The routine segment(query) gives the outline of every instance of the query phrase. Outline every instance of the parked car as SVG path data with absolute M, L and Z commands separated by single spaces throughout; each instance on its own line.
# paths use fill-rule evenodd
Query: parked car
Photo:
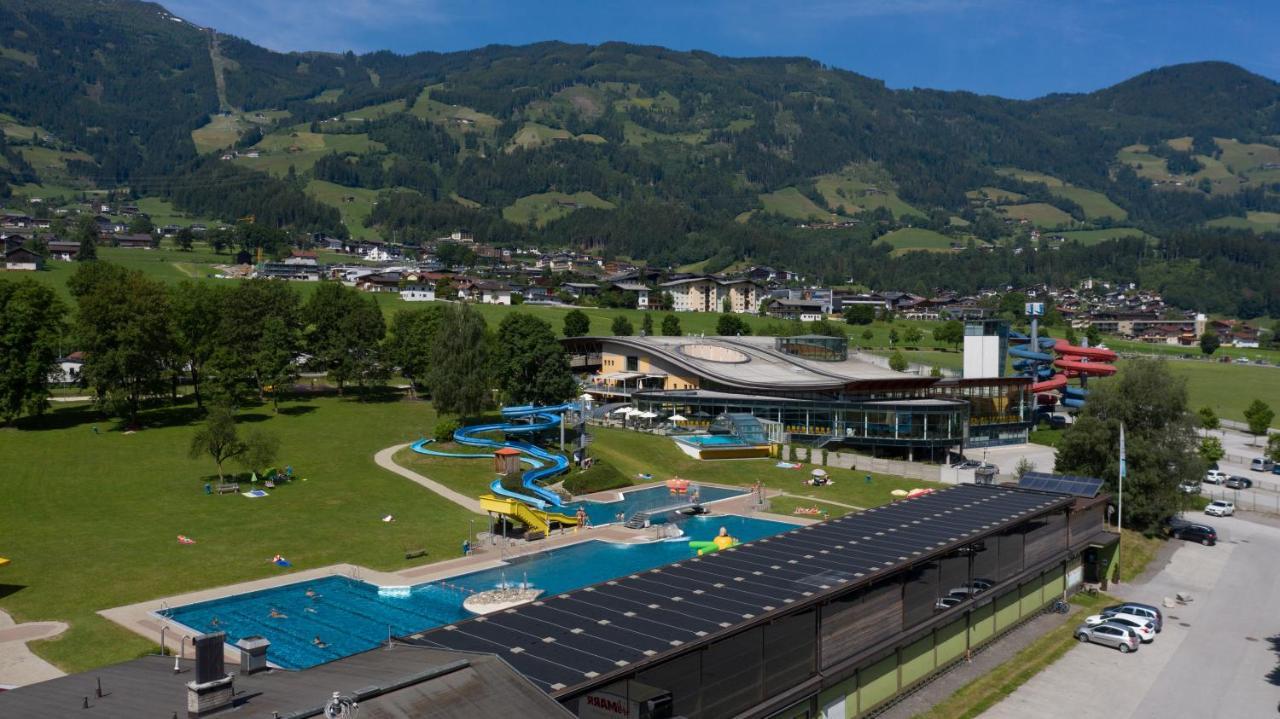
M 1107 623 L 1115 624 L 1133 629 L 1143 643 L 1151 643 L 1155 638 L 1156 634 L 1154 624 L 1151 620 L 1134 615 L 1120 613 L 1109 615 L 1100 614 L 1084 618 L 1085 623 L 1091 626 L 1095 626 Z
M 1214 484 L 1220 484 L 1228 478 L 1228 476 L 1224 471 L 1213 469 L 1207 472 L 1203 480 L 1205 483 Z
M 1077 627 L 1074 634 L 1076 639 L 1081 642 L 1092 642 L 1116 648 L 1123 653 L 1135 652 L 1139 649 L 1140 641 L 1137 635 L 1127 627 L 1109 623 L 1105 623 L 1091 626 L 1086 622 Z
M 1251 461 L 1250 469 L 1254 471 L 1271 472 L 1275 469 L 1275 464 L 1271 459 L 1263 457 L 1255 458 Z
M 1212 546 L 1216 545 L 1217 539 L 1217 533 L 1213 528 L 1207 525 L 1190 523 L 1184 526 L 1173 528 L 1171 533 L 1174 538 L 1179 539 L 1198 542 L 1206 546 Z
M 1280 475 L 1280 463 L 1278 463 L 1273 466 L 1272 473 L 1275 474 Z
M 1135 602 L 1129 602 L 1110 606 L 1102 610 L 1101 614 L 1125 614 L 1147 619 L 1153 623 L 1156 633 L 1161 633 L 1163 623 L 1163 614 L 1157 606 Z
M 960 604 L 964 601 L 964 597 L 958 597 L 953 595 L 940 598 L 936 601 L 935 606 L 936 610 L 946 610 L 954 607 Z
M 1201 482 L 1189 481 L 1180 483 L 1179 488 L 1183 493 L 1192 494 L 1198 494 L 1201 490 Z
M 1246 489 L 1253 486 L 1253 481 L 1248 478 L 1240 476 L 1232 476 L 1223 483 L 1225 487 L 1235 489 Z
M 1223 500 L 1214 500 L 1205 507 L 1205 514 L 1219 517 L 1232 516 L 1234 513 L 1234 502 Z

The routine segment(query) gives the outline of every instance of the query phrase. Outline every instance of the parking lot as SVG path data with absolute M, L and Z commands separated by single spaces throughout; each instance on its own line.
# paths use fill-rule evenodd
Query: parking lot
M 1130 717 L 1169 719 L 1176 717 L 1247 717 L 1276 716 L 1280 695 L 1280 616 L 1275 607 L 1280 598 L 1280 572 L 1276 571 L 1280 547 L 1280 521 L 1246 514 L 1232 518 L 1204 518 L 1219 531 L 1220 543 L 1212 548 L 1184 542 L 1173 553 L 1166 567 L 1145 584 L 1115 586 L 1111 593 L 1123 599 L 1161 606 L 1164 598 L 1188 591 L 1195 599 L 1188 605 L 1162 609 L 1165 615 L 1164 630 L 1154 642 L 1129 655 L 1096 644 L 1076 645 L 1062 658 L 984 714 L 987 719 Z

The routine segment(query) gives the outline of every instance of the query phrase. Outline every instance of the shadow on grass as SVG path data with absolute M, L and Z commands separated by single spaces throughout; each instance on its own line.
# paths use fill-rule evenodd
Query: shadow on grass
M 280 415 L 287 416 L 299 416 L 317 411 L 315 406 L 295 406 L 281 407 L 278 412 Z
M 16 593 L 26 588 L 26 585 L 0 584 L 0 599 L 1 599 Z
M 353 401 L 369 403 L 391 403 L 400 401 L 407 394 L 402 390 L 384 386 L 363 389 L 355 388 L 350 388 L 344 393 L 343 398 L 348 401 Z
M 23 431 L 63 430 L 103 421 L 107 419 L 99 410 L 90 405 L 81 405 L 77 406 L 58 407 L 41 415 L 20 418 L 13 423 L 16 428 Z
M 249 424 L 262 422 L 270 420 L 272 418 L 272 414 L 268 413 L 267 414 L 254 412 L 250 413 L 237 414 L 235 418 L 237 424 Z

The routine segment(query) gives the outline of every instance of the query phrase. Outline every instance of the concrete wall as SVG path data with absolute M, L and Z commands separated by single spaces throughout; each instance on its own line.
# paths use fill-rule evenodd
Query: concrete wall
M 795 445 L 783 445 L 781 458 L 788 461 L 794 456 L 798 461 L 851 470 L 897 475 L 909 478 L 930 481 L 944 481 L 943 470 L 952 471 L 949 467 L 915 462 L 878 458 L 845 452 L 825 451 L 819 448 L 812 448 Z

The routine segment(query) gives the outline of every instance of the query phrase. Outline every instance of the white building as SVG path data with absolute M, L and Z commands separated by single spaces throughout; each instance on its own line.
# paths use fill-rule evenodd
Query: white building
M 408 301 L 435 301 L 436 297 L 435 288 L 433 284 L 429 283 L 408 283 L 402 287 L 400 293 L 401 299 Z
M 750 279 L 727 279 L 710 276 L 701 276 L 670 281 L 660 284 L 660 290 L 670 293 L 674 311 L 723 312 L 725 299 L 729 300 L 729 311 L 735 313 L 753 313 L 757 311 L 764 292 L 760 285 Z

